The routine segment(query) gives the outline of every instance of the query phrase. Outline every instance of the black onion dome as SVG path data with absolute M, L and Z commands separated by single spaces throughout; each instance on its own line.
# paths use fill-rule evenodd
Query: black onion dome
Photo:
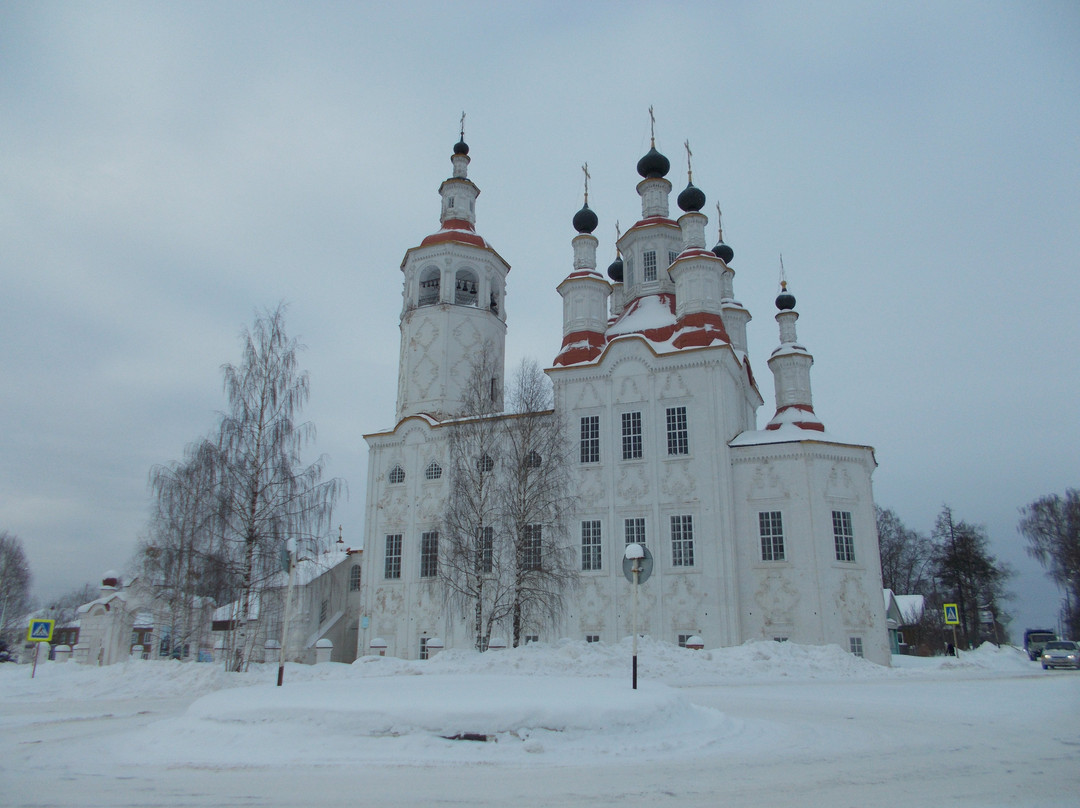
M 677 203 L 682 210 L 686 212 L 700 212 L 706 201 L 705 193 L 691 183 L 688 183 L 687 187 L 677 196 Z
M 733 249 L 721 240 L 713 247 L 712 252 L 726 264 L 730 265 L 734 255 Z
M 581 234 L 590 234 L 594 231 L 598 224 L 598 219 L 596 214 L 586 204 L 573 216 L 573 225 L 576 231 Z
M 667 175 L 670 168 L 670 163 L 668 159 L 653 147 L 652 147 L 649 152 L 638 161 L 637 166 L 637 170 L 640 176 L 644 178 L 661 178 Z
M 608 267 L 608 275 L 614 282 L 619 283 L 623 282 L 624 272 L 624 265 L 621 257 L 617 257 Z
M 453 153 L 457 155 L 468 155 L 469 151 L 468 145 L 461 139 L 454 145 L 453 149 Z
M 785 283 L 782 287 L 781 293 L 776 299 L 775 303 L 777 308 L 782 311 L 793 310 L 796 304 L 796 300 L 794 296 L 787 291 Z

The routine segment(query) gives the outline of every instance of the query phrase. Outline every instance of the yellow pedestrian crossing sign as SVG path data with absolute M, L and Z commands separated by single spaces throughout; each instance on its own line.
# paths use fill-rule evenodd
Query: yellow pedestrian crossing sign
M 946 625 L 958 625 L 960 623 L 957 604 L 943 604 L 944 612 L 944 620 Z
M 47 642 L 51 641 L 55 623 L 55 620 L 47 619 L 35 619 L 30 622 L 27 638 L 28 642 Z

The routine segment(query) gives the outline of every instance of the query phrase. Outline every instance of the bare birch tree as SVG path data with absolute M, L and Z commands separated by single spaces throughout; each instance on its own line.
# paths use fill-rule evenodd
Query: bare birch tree
M 0 643 L 16 645 L 18 641 L 19 628 L 26 630 L 22 622 L 26 616 L 30 603 L 30 585 L 32 577 L 21 539 L 16 535 L 6 530 L 0 530 Z
M 1055 494 L 1042 497 L 1020 509 L 1022 517 L 1018 527 L 1019 531 L 1027 540 L 1027 553 L 1043 566 L 1051 579 L 1064 589 L 1063 622 L 1066 635 L 1074 637 L 1080 635 L 1080 489 L 1067 489 L 1064 497 Z
M 208 440 L 189 445 L 183 461 L 154 467 L 150 475 L 153 504 L 149 538 L 141 545 L 136 557 L 137 568 L 147 582 L 152 599 L 168 617 L 167 624 L 156 628 L 162 654 L 173 655 L 198 638 L 208 621 L 208 610 L 216 603 L 226 602 L 235 596 L 227 559 L 218 540 L 218 530 L 220 495 L 217 447 Z
M 254 639 L 246 630 L 260 591 L 268 585 L 279 569 L 279 553 L 288 540 L 319 542 L 329 534 L 331 509 L 343 485 L 339 479 L 323 481 L 324 458 L 304 466 L 300 452 L 315 436 L 314 424 L 296 421 L 309 395 L 309 374 L 298 369 L 297 352 L 302 347 L 285 333 L 285 305 L 258 315 L 252 329 L 243 333 L 244 350 L 241 364 L 223 366 L 224 386 L 230 408 L 221 418 L 217 444 L 220 499 L 219 503 L 220 535 L 237 556 L 239 580 L 239 633 L 231 666 L 237 670 L 247 669 Z
M 509 613 L 509 565 L 499 515 L 498 475 L 501 464 L 500 424 L 495 409 L 497 397 L 491 387 L 491 379 L 498 378 L 488 353 L 484 352 L 472 366 L 463 409 L 456 421 L 448 426 L 449 492 L 440 534 L 439 575 L 450 604 L 471 617 L 475 648 L 485 650 L 494 624 Z
M 525 359 L 519 367 L 509 393 L 509 405 L 514 414 L 504 420 L 504 477 L 501 487 L 501 510 L 513 543 L 514 575 L 511 618 L 513 647 L 519 646 L 526 630 L 556 625 L 562 614 L 567 594 L 577 583 L 578 575 L 570 542 L 569 519 L 576 506 L 570 475 L 570 449 L 563 422 L 553 410 L 553 400 L 550 382 L 535 362 Z
M 555 624 L 561 614 L 566 593 L 577 580 L 566 524 L 575 504 L 569 476 L 568 451 L 563 428 L 552 411 L 550 385 L 535 363 L 523 363 L 510 390 L 511 415 L 494 412 L 498 397 L 489 380 L 500 377 L 485 356 L 475 363 L 470 376 L 469 395 L 461 419 L 449 426 L 450 488 L 440 542 L 440 575 L 450 601 L 470 615 L 477 648 L 483 651 L 495 627 L 507 621 L 514 647 L 520 644 L 527 630 Z

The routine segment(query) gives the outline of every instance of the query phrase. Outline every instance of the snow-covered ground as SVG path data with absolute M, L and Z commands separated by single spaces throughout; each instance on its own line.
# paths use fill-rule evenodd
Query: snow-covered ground
M 565 642 L 483 654 L 449 651 L 425 662 L 366 657 L 352 665 L 287 666 L 284 687 L 275 688 L 276 667 L 226 674 L 218 665 L 136 661 L 104 668 L 45 662 L 31 680 L 29 666 L 0 665 L 0 806 L 326 806 L 446 804 L 576 806 L 677 804 L 711 806 L 1072 806 L 1080 804 L 1080 672 L 1043 670 L 1015 649 L 988 646 L 955 659 L 895 657 L 892 670 L 860 660 L 838 648 L 764 642 L 699 653 L 645 640 L 639 652 L 639 689 L 631 690 L 630 646 Z M 486 736 L 487 741 L 448 738 Z

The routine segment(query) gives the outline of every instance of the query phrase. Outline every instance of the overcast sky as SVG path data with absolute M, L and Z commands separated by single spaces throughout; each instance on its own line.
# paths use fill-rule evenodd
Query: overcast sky
M 571 218 L 582 202 L 582 162 L 589 162 L 601 265 L 614 259 L 615 220 L 626 227 L 640 216 L 635 163 L 649 146 L 649 105 L 655 106 L 657 145 L 671 160 L 675 192 L 685 185 L 684 139 L 694 150 L 694 181 L 724 212 L 724 239 L 735 249 L 735 295 L 751 310 L 750 356 L 764 397 L 759 427 L 773 414 L 773 382 L 765 361 L 778 340 L 773 308 L 781 252 L 800 315 L 799 337 L 814 355 L 814 407 L 831 434 L 876 448 L 875 496 L 913 528 L 927 532 L 945 502 L 964 520 L 986 525 L 996 554 L 1017 567 L 1014 637 L 1030 624 L 1054 625 L 1061 595 L 1023 552 L 1016 509 L 1042 495 L 1080 486 L 1080 332 L 1075 306 L 1080 298 L 1080 6 L 1073 2 L 831 3 L 69 3 L 0 1 L 0 527 L 21 536 L 33 568 L 35 594 L 47 599 L 127 564 L 147 521 L 149 469 L 181 457 L 186 445 L 209 432 L 224 404 L 220 367 L 240 359 L 239 335 L 258 309 L 289 302 L 288 329 L 305 344 L 317 446 L 352 492 L 336 513 L 348 544 L 362 544 L 367 460 L 363 434 L 392 426 L 395 405 L 402 256 L 438 227 L 439 195 L 463 109 L 478 198 L 478 230 L 509 261 L 507 367 L 528 356 L 547 366 L 561 345 L 561 300 L 554 288 L 572 269 Z

